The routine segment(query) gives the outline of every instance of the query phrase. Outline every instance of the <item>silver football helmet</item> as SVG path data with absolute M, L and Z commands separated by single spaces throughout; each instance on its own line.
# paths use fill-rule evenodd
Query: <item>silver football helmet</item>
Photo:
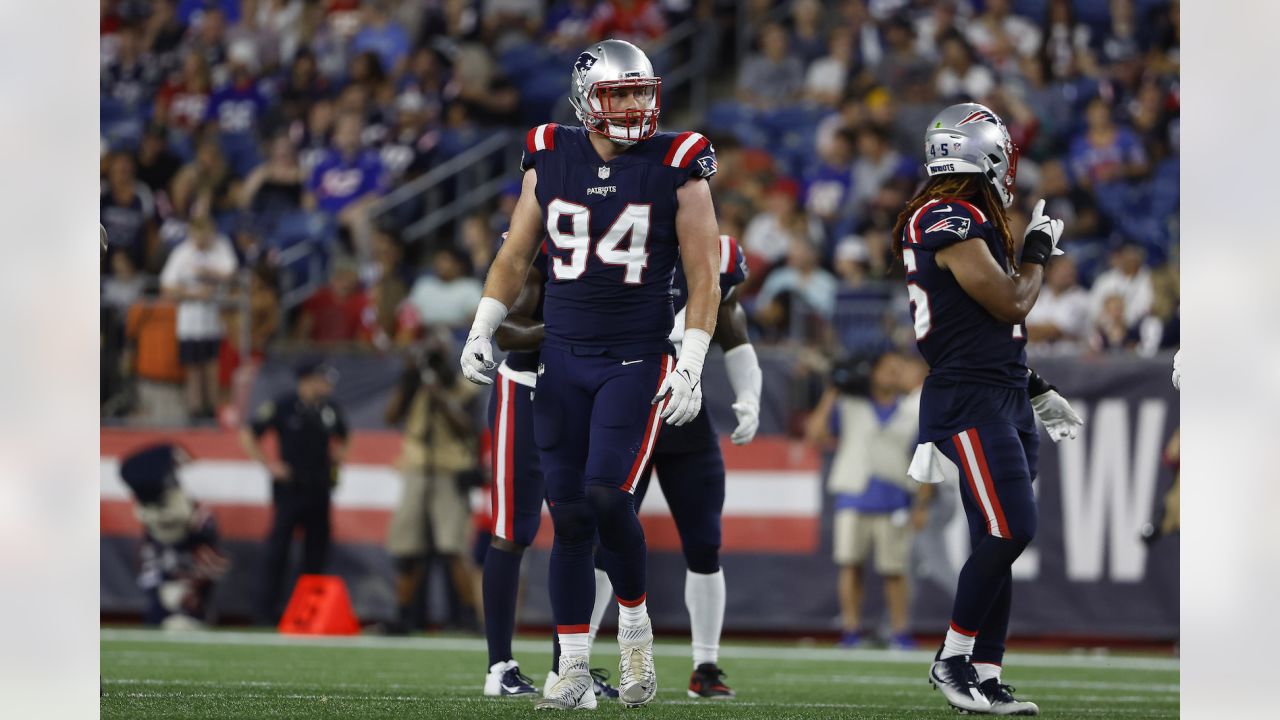
M 587 128 L 621 145 L 630 145 L 650 137 L 656 132 L 660 110 L 660 78 L 654 75 L 652 64 L 643 51 L 627 41 L 608 39 L 592 45 L 578 56 L 573 66 L 569 99 L 578 117 Z
M 929 177 L 954 173 L 980 173 L 991 182 L 1006 208 L 1012 203 L 1017 168 L 1018 152 L 1003 121 L 987 107 L 976 103 L 961 103 L 946 108 L 933 118 L 925 134 L 926 171 Z

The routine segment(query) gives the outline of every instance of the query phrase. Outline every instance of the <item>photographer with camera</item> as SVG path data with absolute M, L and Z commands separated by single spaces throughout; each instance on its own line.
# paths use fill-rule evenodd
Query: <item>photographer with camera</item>
M 394 512 L 388 532 L 388 550 L 396 564 L 398 619 L 391 625 L 392 632 L 407 632 L 422 624 L 414 617 L 415 595 L 423 583 L 430 558 L 440 557 L 448 570 L 460 600 L 478 617 L 475 573 L 465 552 L 470 526 L 469 490 L 484 483 L 478 460 L 478 414 L 476 405 L 481 389 L 472 383 L 462 382 L 454 359 L 457 354 L 443 334 L 429 332 L 423 343 L 412 351 L 399 385 L 388 406 L 385 419 L 392 425 L 404 424 L 402 451 L 398 463 L 404 482 L 402 497 Z M 474 626 L 476 617 L 468 617 L 463 623 Z
M 836 450 L 827 481 L 828 491 L 834 495 L 833 555 L 839 569 L 838 585 L 842 619 L 841 647 L 856 647 L 866 639 L 860 616 L 864 585 L 863 568 L 874 551 L 875 570 L 882 578 L 892 635 L 888 644 L 892 648 L 910 648 L 916 646 L 908 631 L 908 595 L 906 574 L 911 541 L 911 509 L 916 484 L 905 474 L 918 436 L 919 395 L 903 385 L 906 359 L 896 352 L 886 352 L 874 357 L 852 357 L 835 365 L 831 382 L 809 422 L 808 438 L 820 446 L 834 439 Z

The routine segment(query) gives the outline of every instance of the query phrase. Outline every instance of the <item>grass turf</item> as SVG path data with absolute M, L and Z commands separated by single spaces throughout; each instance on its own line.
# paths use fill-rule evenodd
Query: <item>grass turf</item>
M 217 632 L 184 635 L 141 630 L 103 629 L 101 718 L 151 719 L 300 718 L 519 718 L 533 715 L 531 698 L 481 698 L 486 655 L 482 639 L 456 637 L 380 638 L 290 638 L 267 633 Z M 658 700 L 643 709 L 627 710 L 615 701 L 601 702 L 595 716 L 683 718 L 864 718 L 871 720 L 950 718 L 955 714 L 926 682 L 929 652 L 845 651 L 789 645 L 727 645 L 720 660 L 739 698 L 729 701 L 690 700 L 685 693 L 691 667 L 686 643 L 661 640 L 655 648 L 659 681 Z M 1044 718 L 1072 719 L 1179 717 L 1177 661 L 1143 656 L 1022 654 L 1007 657 L 1005 681 L 1017 686 L 1021 698 L 1039 702 Z M 521 639 L 514 650 L 539 689 L 549 666 L 548 642 Z M 616 644 L 603 641 L 596 646 L 592 664 L 611 668 L 616 679 Z

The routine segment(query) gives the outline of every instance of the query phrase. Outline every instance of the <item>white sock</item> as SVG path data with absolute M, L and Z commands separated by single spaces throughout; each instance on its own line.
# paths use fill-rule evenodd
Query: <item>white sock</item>
M 595 572 L 595 601 L 590 621 L 589 632 L 588 649 L 592 647 L 595 640 L 604 615 L 613 598 L 613 592 L 611 583 L 606 572 L 597 568 Z
M 973 663 L 974 667 L 977 673 L 980 683 L 991 679 L 1000 680 L 1002 670 L 1002 666 L 998 664 L 988 663 Z
M 559 670 L 563 670 L 565 659 L 571 656 L 589 656 L 590 648 L 590 642 L 588 633 L 559 633 L 558 637 L 561 649 L 560 664 Z
M 687 571 L 686 577 L 685 600 L 690 618 L 694 667 L 706 663 L 718 663 L 718 651 L 726 604 L 726 593 L 723 569 L 711 574 L 703 574 Z
M 975 644 L 975 636 L 967 635 L 957 631 L 953 625 L 948 630 L 945 639 L 943 649 L 940 656 L 943 659 L 960 655 L 971 655 Z
M 619 612 L 619 628 L 641 626 L 647 617 L 647 603 L 645 599 L 641 599 L 639 603 L 633 607 L 629 607 L 619 602 L 618 606 Z

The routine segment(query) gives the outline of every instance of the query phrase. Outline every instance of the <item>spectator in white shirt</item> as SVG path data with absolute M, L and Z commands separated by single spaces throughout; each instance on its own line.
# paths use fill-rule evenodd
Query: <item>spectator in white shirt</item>
M 217 382 L 217 357 L 224 332 L 217 295 L 219 288 L 230 280 L 237 268 L 237 260 L 229 239 L 218 234 L 212 220 L 206 216 L 192 220 L 187 238 L 175 247 L 166 262 L 159 279 L 164 296 L 177 302 L 176 333 L 179 344 L 179 359 L 184 368 L 188 414 L 193 418 L 212 419 Z
M 1096 278 L 1090 292 L 1092 319 L 1096 320 L 1102 316 L 1106 299 L 1113 295 L 1122 295 L 1124 302 L 1124 324 L 1132 328 L 1150 313 L 1154 295 L 1150 272 L 1144 265 L 1145 252 L 1141 246 L 1133 243 L 1127 243 L 1111 254 L 1111 268 Z
M 855 67 L 854 50 L 854 38 L 852 30 L 844 26 L 837 26 L 832 28 L 828 42 L 828 54 L 814 61 L 807 70 L 805 81 L 805 93 L 808 98 L 823 106 L 834 107 L 839 103 L 852 71 Z
M 429 326 L 442 326 L 451 330 L 464 329 L 470 325 L 473 312 L 483 294 L 483 284 L 469 274 L 465 255 L 458 249 L 452 246 L 446 246 L 437 251 L 432 263 L 433 274 L 423 276 L 416 281 L 407 300 L 415 312 L 417 321 Z
M 1029 344 L 1039 349 L 1066 350 L 1078 349 L 1088 338 L 1091 322 L 1090 298 L 1087 292 L 1077 283 L 1077 269 L 1073 260 L 1068 256 L 1053 258 L 1046 271 L 1045 285 L 1025 321 Z

